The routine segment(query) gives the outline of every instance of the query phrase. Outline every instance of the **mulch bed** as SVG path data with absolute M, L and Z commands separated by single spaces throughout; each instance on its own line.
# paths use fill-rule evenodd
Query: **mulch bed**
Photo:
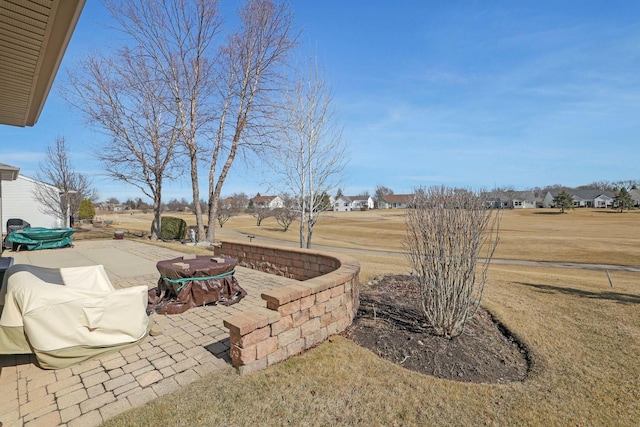
M 496 322 L 488 311 L 481 309 L 468 321 L 462 334 L 452 339 L 435 335 L 426 323 L 422 311 L 416 278 L 408 275 L 384 275 L 376 278 L 360 292 L 360 306 L 356 319 L 343 335 L 385 359 L 411 370 L 441 378 L 465 382 L 484 383 L 503 383 L 525 380 L 529 365 L 528 355 L 523 345 L 503 327 Z

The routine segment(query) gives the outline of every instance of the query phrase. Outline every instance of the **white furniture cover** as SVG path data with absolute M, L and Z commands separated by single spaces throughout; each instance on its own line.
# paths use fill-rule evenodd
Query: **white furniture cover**
M 35 354 L 41 367 L 55 369 L 65 367 L 102 353 L 134 343 L 146 336 L 150 323 L 146 310 L 148 299 L 148 289 L 145 285 L 115 290 L 111 284 L 102 265 L 55 269 L 19 264 L 11 267 L 6 271 L 0 294 L 0 354 Z

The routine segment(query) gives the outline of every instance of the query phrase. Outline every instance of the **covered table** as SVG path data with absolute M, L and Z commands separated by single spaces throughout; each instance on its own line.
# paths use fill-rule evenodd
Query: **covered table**
M 24 246 L 29 250 L 47 249 L 54 248 L 60 248 L 72 245 L 72 236 L 76 230 L 72 228 L 53 228 L 30 227 L 11 232 L 8 236 L 7 240 L 20 248 Z
M 193 307 L 214 303 L 219 303 L 223 305 L 230 305 L 240 301 L 248 293 L 240 287 L 234 275 L 237 260 L 233 258 L 216 256 L 198 256 L 196 257 L 181 257 L 157 262 L 157 268 L 161 276 L 158 282 L 158 288 L 149 291 L 149 305 L 148 310 L 163 314 L 176 314 L 181 313 Z

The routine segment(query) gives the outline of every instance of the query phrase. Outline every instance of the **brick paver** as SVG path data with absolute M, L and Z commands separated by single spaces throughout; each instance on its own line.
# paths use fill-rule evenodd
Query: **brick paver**
M 288 279 L 238 267 L 235 276 L 248 294 L 241 303 L 227 307 L 220 305 L 197 307 L 178 315 L 167 316 L 153 315 L 153 319 L 162 334 L 147 337 L 142 341 L 121 351 L 104 355 L 67 368 L 53 371 L 39 368 L 34 355 L 0 355 L 0 422 L 2 426 L 97 426 L 106 420 L 133 407 L 141 406 L 156 398 L 172 392 L 198 379 L 230 366 L 228 331 L 223 326 L 222 319 L 252 306 L 266 306 L 260 295 L 265 290 L 291 283 Z M 181 256 L 180 252 L 127 240 L 115 241 L 78 241 L 70 251 L 90 251 L 105 245 L 152 262 Z M 144 284 L 151 288 L 157 285 L 158 275 L 146 273 L 138 276 L 128 276 L 111 280 L 115 288 L 123 288 Z M 21 252 L 13 255 L 18 263 L 32 263 L 38 265 L 37 256 L 47 256 L 47 251 L 33 251 L 23 256 Z

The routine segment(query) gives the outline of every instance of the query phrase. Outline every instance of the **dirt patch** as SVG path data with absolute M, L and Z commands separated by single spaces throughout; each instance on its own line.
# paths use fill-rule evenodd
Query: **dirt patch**
M 529 365 L 526 349 L 505 328 L 495 322 L 490 313 L 483 309 L 479 310 L 474 317 L 467 322 L 463 334 L 453 339 L 435 336 L 423 318 L 416 278 L 408 275 L 386 275 L 375 278 L 360 294 L 360 307 L 356 319 L 343 335 L 387 360 L 391 361 L 411 370 L 441 378 L 465 382 L 486 383 L 502 383 L 525 380 Z

